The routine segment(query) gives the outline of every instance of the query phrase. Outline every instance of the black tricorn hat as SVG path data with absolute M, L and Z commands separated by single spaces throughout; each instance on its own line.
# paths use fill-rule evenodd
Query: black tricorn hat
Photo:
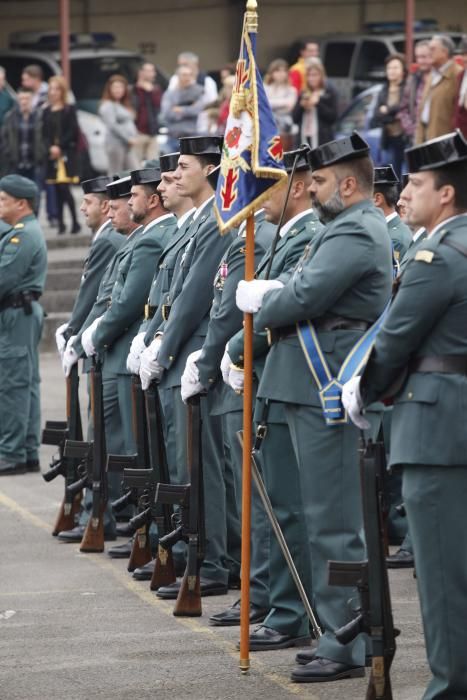
M 456 131 L 433 139 L 421 144 L 405 150 L 409 171 L 411 173 L 422 171 L 431 170 L 447 166 L 467 159 L 467 142 L 458 128 Z
M 131 185 L 132 187 L 131 177 L 128 175 L 109 183 L 106 187 L 107 192 L 110 199 L 127 198 L 131 196 Z
M 323 168 L 340 162 L 354 159 L 369 155 L 370 148 L 367 142 L 355 131 L 350 136 L 341 138 L 321 145 L 311 150 L 308 157 L 312 170 Z
M 374 168 L 374 185 L 394 185 L 399 183 L 399 180 L 391 164 L 387 164 L 389 165 Z
M 194 136 L 190 137 L 183 137 L 179 139 L 180 149 L 180 155 L 217 155 L 221 156 L 222 152 L 222 147 L 223 141 L 222 137 L 214 136 Z
M 297 159 L 297 162 L 295 170 L 297 172 L 306 171 L 311 169 L 311 165 L 308 158 L 311 149 L 307 144 L 303 144 L 296 149 L 284 152 L 283 156 L 283 160 L 285 168 L 288 173 L 292 172 L 295 159 Z
M 217 184 L 221 170 L 221 166 L 220 165 L 216 167 L 208 174 L 207 179 L 209 183 L 213 190 L 216 190 L 217 186 Z
M 409 173 L 403 173 L 401 176 L 401 190 L 405 189 L 409 181 Z
M 161 174 L 167 172 L 175 171 L 178 165 L 178 160 L 180 155 L 179 151 L 174 153 L 171 153 L 160 156 L 160 168 Z
M 113 178 L 108 176 L 100 176 L 95 178 L 82 181 L 81 186 L 84 194 L 107 194 L 107 185 L 113 181 Z
M 161 181 L 161 173 L 159 169 L 153 168 L 145 168 L 143 169 L 135 170 L 130 173 L 132 185 L 138 185 L 151 184 L 158 185 Z

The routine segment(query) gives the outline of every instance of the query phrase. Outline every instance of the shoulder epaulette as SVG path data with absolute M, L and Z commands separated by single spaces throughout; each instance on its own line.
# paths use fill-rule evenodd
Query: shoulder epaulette
M 24 223 L 20 223 L 22 222 L 18 223 L 13 227 L 16 230 L 20 230 L 24 228 Z
M 422 261 L 429 264 L 432 262 L 434 255 L 434 251 L 428 250 L 418 250 L 415 255 L 414 260 L 417 261 Z

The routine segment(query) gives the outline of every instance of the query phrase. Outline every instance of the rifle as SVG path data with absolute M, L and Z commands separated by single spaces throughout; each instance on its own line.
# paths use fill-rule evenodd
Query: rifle
M 187 436 L 188 454 L 188 466 L 191 479 L 190 484 L 184 485 L 165 484 L 159 483 L 156 492 L 156 502 L 172 505 L 178 504 L 180 508 L 179 522 L 174 531 L 159 539 L 159 548 L 168 551 L 177 541 L 182 540 L 187 543 L 187 563 L 173 612 L 174 616 L 200 616 L 202 612 L 200 584 L 200 570 L 204 557 L 205 536 L 204 527 L 204 503 L 202 465 L 202 458 L 200 396 L 196 395 L 188 400 L 188 432 Z M 174 515 L 173 522 L 178 522 Z
M 344 627 L 336 631 L 338 641 L 345 644 L 353 640 L 359 633 L 364 632 L 370 635 L 372 643 L 372 667 L 365 700 L 392 700 L 390 669 L 395 654 L 396 646 L 395 638 L 400 632 L 394 628 L 393 622 L 389 584 L 384 549 L 384 536 L 382 512 L 382 485 L 381 474 L 377 472 L 378 448 L 371 440 L 366 443 L 362 438 L 360 449 L 360 464 L 362 488 L 363 514 L 368 560 L 360 562 L 329 562 L 329 585 L 357 586 L 361 600 L 361 608 L 358 616 Z
M 79 399 L 79 377 L 78 368 L 75 364 L 66 380 L 66 421 L 47 421 L 42 434 L 42 444 L 58 446 L 58 458 L 53 457 L 49 466 L 49 470 L 42 475 L 45 481 L 50 482 L 61 474 L 65 479 L 65 488 L 64 495 L 52 532 L 55 537 L 60 531 L 72 529 L 75 525 L 75 518 L 79 511 L 82 497 L 81 490 L 73 493 L 68 490 L 68 486 L 75 482 L 78 468 L 78 460 L 65 456 L 65 443 L 67 439 L 79 440 L 83 439 Z
M 92 490 L 92 505 L 91 514 L 84 533 L 80 547 L 80 552 L 104 552 L 104 527 L 103 518 L 108 496 L 107 489 L 106 462 L 106 446 L 105 439 L 102 382 L 101 362 L 93 355 L 92 366 L 90 372 L 91 400 L 91 407 L 94 429 L 94 439 L 92 443 L 92 459 L 90 463 L 92 466 L 90 483 Z

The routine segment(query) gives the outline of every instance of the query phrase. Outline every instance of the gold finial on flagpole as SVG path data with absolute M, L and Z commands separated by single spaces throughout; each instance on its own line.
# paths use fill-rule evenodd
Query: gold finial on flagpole
M 246 5 L 246 9 L 245 22 L 247 31 L 256 33 L 258 29 L 257 0 L 247 0 Z

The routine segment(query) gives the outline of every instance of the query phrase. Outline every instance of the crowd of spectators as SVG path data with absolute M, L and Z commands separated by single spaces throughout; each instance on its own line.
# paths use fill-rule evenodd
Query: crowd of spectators
M 106 128 L 105 144 L 109 174 L 129 170 L 157 157 L 160 151 L 166 153 L 176 150 L 179 137 L 198 133 L 223 135 L 228 117 L 230 99 L 235 83 L 235 64 L 226 64 L 219 72 L 219 87 L 213 78 L 201 70 L 196 53 L 182 52 L 178 56 L 176 69 L 164 93 L 158 84 L 155 66 L 148 61 L 141 65 L 134 86 L 122 75 L 112 75 L 105 85 L 98 112 Z M 64 209 L 69 208 L 72 233 L 80 230 L 69 185 L 92 175 L 86 140 L 79 126 L 75 107 L 71 102 L 68 88 L 62 76 L 54 76 L 46 83 L 39 65 L 30 65 L 23 70 L 20 88 L 14 93 L 8 86 L 4 69 L 0 65 L 0 175 L 15 172 L 32 178 L 46 194 L 47 213 L 50 223 L 56 225 L 59 233 L 65 232 Z M 456 57 L 453 41 L 446 35 L 435 35 L 432 39 L 419 41 L 415 46 L 415 62 L 407 72 L 405 57 L 395 53 L 386 59 L 386 79 L 380 90 L 371 125 L 381 129 L 381 162 L 392 163 L 399 176 L 404 169 L 404 150 L 409 144 L 421 142 L 458 128 L 467 136 L 467 36 L 461 43 Z M 338 111 L 338 96 L 332 80 L 328 80 L 316 41 L 304 41 L 297 59 L 291 66 L 282 57 L 272 61 L 264 74 L 264 87 L 286 150 L 306 141 L 314 147 L 334 138 Z

